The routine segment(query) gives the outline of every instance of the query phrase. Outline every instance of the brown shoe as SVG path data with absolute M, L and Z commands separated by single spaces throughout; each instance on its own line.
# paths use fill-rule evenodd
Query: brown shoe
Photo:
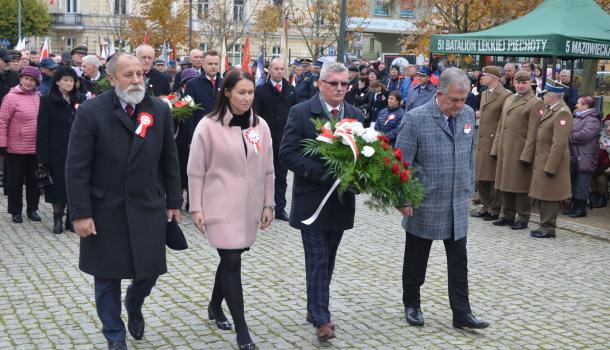
M 330 339 L 335 338 L 335 334 L 334 331 L 335 327 L 334 324 L 330 323 L 326 323 L 318 327 L 316 331 L 316 337 L 318 338 L 319 342 L 325 342 L 329 340 Z

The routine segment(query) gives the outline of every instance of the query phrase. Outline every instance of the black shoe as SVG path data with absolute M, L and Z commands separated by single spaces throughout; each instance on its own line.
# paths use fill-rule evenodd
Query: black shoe
M 498 214 L 488 213 L 488 215 L 482 219 L 485 221 L 493 221 L 498 219 L 499 217 L 499 215 Z
M 216 319 L 214 314 L 210 307 L 209 305 L 208 308 L 208 319 L 214 321 L 217 327 L 218 328 L 222 330 L 231 330 L 232 326 L 231 323 L 227 320 L 221 321 Z
M 126 350 L 128 349 L 126 345 L 125 340 L 122 340 L 118 341 L 107 341 L 108 345 L 108 350 Z
M 572 211 L 569 215 L 570 217 L 575 218 L 581 217 L 585 217 L 587 216 L 586 207 L 586 200 L 575 199 L 574 202 L 574 207 Z
M 496 226 L 511 226 L 515 224 L 515 220 L 514 219 L 512 220 L 504 218 L 500 218 L 499 220 L 493 222 L 492 224 Z
M 247 343 L 249 344 L 244 344 L 242 345 L 238 344 L 238 348 L 241 350 L 255 350 L 256 348 L 256 347 L 255 343 Z
M 40 216 L 36 213 L 38 212 L 34 210 L 32 211 L 27 211 L 27 214 L 26 212 L 28 219 L 30 219 L 32 221 L 40 222 L 41 220 Z
M 139 340 L 143 338 L 145 326 L 145 322 L 141 311 L 132 312 L 131 313 L 127 307 L 127 303 L 125 301 L 125 308 L 128 314 L 128 328 L 129 332 L 134 339 Z
M 59 234 L 63 233 L 64 229 L 62 221 L 63 216 L 61 215 L 54 215 L 54 225 L 52 231 L 52 233 L 57 234 Z
M 282 211 L 277 211 L 275 214 L 275 219 L 283 221 L 289 221 L 289 217 L 288 216 L 284 210 L 280 210 Z
M 313 324 L 313 319 L 311 313 L 307 312 L 306 316 L 306 320 L 308 323 Z
M 13 216 L 12 214 L 12 222 L 15 223 L 21 223 L 23 222 L 22 215 L 18 214 L 14 214 Z
M 538 230 L 531 232 L 530 236 L 536 238 L 555 238 L 556 236 L 557 235 L 553 232 Z
M 477 329 L 483 329 L 488 327 L 490 323 L 483 321 L 478 320 L 470 313 L 466 314 L 466 315 L 459 317 L 454 316 L 453 321 L 453 327 L 460 329 L 464 328 Z
M 489 215 L 490 213 L 486 211 L 478 211 L 476 212 L 471 212 L 470 215 L 472 217 L 479 218 L 483 219 Z
M 516 224 L 511 225 L 511 229 L 514 230 L 521 230 L 526 229 L 528 228 L 528 224 L 529 223 L 525 222 L 518 221 L 514 223 Z
M 424 321 L 423 314 L 420 308 L 418 306 L 417 308 L 411 307 L 407 307 L 404 311 L 407 322 L 411 325 L 418 326 L 422 326 L 424 325 Z

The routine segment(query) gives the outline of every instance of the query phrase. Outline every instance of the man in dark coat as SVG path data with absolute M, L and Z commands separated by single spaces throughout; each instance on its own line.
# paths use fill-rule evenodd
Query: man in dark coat
M 196 70 L 198 74 L 202 74 L 204 71 L 202 67 L 203 63 L 203 52 L 198 49 L 191 49 L 190 53 L 188 58 L 192 68 Z M 173 92 L 179 91 L 181 87 L 182 75 L 182 71 L 175 74 L 174 82 L 172 88 Z M 174 64 L 175 66 L 175 61 Z
M 296 93 L 294 87 L 289 84 L 287 80 L 283 78 L 285 68 L 282 59 L 273 59 L 269 66 L 270 78 L 266 83 L 258 86 L 255 91 L 254 102 L 254 109 L 258 115 L 265 119 L 270 128 L 273 144 L 274 165 L 275 179 L 274 193 L 275 205 L 275 218 L 284 221 L 289 221 L 288 216 L 285 211 L 286 201 L 285 193 L 287 186 L 286 180 L 287 170 L 279 161 L 279 151 L 289 111 L 291 107 L 297 103 Z
M 324 161 L 318 157 L 313 158 L 305 157 L 300 151 L 301 141 L 305 139 L 314 139 L 318 136 L 310 119 L 315 118 L 340 120 L 348 116 L 363 121 L 362 113 L 356 108 L 344 102 L 344 98 L 349 82 L 347 69 L 342 63 L 326 62 L 322 68 L 319 83 L 320 92 L 307 101 L 291 108 L 280 149 L 280 160 L 285 167 L 294 172 L 294 181 L 289 225 L 301 230 L 305 254 L 307 294 L 307 319 L 317 328 L 316 335 L 320 341 L 325 341 L 335 336 L 329 308 L 329 288 L 334 267 L 336 253 L 344 231 L 353 227 L 355 211 L 355 195 L 347 191 L 340 200 L 335 189 L 315 220 L 306 220 L 314 214 L 335 181 L 324 167 Z
M 560 83 L 568 87 L 567 88 L 564 93 L 563 99 L 566 104 L 569 108 L 572 113 L 575 110 L 577 101 L 579 96 L 579 92 L 576 88 L 572 86 L 571 77 L 571 71 L 566 69 L 560 71 Z
M 303 70 L 302 74 L 297 78 L 295 87 L 298 100 L 298 102 L 303 102 L 309 100 L 314 94 L 314 79 L 317 80 L 314 73 L 310 72 L 310 65 L 312 61 L 308 59 L 302 59 L 301 63 Z
M 214 106 L 216 98 L 222 84 L 222 78 L 219 72 L 220 64 L 220 59 L 219 54 L 215 51 L 208 51 L 204 54 L 203 61 L 203 73 L 197 77 L 192 79 L 187 83 L 184 94 L 192 97 L 195 103 L 199 104 L 202 109 L 194 112 L 192 117 L 186 120 L 186 124 L 190 131 L 191 139 L 195 128 L 204 115 L 210 113 Z
M 155 51 L 153 47 L 143 43 L 136 48 L 136 56 L 141 62 L 144 69 L 146 92 L 155 96 L 170 95 L 170 89 L 169 78 L 155 68 L 153 66 L 155 55 Z
M 143 66 L 135 56 L 120 52 L 108 62 L 108 76 L 114 88 L 82 104 L 78 109 L 71 133 L 66 164 L 66 180 L 69 209 L 72 215 L 75 231 L 81 238 L 79 269 L 94 276 L 96 308 L 110 349 L 125 349 L 125 327 L 121 318 L 121 279 L 133 279 L 125 297 L 125 307 L 128 313 L 128 330 L 135 339 L 141 339 L 144 333 L 144 320 L 141 310 L 145 297 L 149 295 L 159 276 L 167 271 L 165 252 L 167 222 L 180 219 L 181 198 L 180 193 L 179 167 L 169 107 L 160 100 L 145 94 Z

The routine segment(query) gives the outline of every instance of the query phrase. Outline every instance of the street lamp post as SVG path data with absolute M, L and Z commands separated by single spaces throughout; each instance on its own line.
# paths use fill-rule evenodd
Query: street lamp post
M 192 48 L 192 0 L 189 0 L 189 53 Z
M 18 44 L 21 40 L 22 30 L 21 22 L 22 20 L 21 7 L 21 0 L 18 0 Z
M 338 42 L 338 48 L 337 52 L 338 58 L 338 62 L 345 62 L 345 41 L 346 19 L 346 0 L 341 0 L 340 17 L 340 26 Z

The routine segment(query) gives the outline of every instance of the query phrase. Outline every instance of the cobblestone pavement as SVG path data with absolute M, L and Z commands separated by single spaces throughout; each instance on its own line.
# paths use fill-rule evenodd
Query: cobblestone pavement
M 331 295 L 331 309 L 337 328 L 337 337 L 324 347 L 342 349 L 364 348 L 373 349 L 607 349 L 610 342 L 610 248 L 608 231 L 597 229 L 589 236 L 587 226 L 569 225 L 557 231 L 557 239 L 537 240 L 529 237 L 528 232 L 495 227 L 477 219 L 471 220 L 469 239 L 470 294 L 473 311 L 479 318 L 491 321 L 491 328 L 477 332 L 453 330 L 447 296 L 446 263 L 442 243 L 433 244 L 426 281 L 422 294 L 426 325 L 421 328 L 410 327 L 405 323 L 401 301 L 401 275 L 404 240 L 397 213 L 386 215 L 368 210 L 360 202 L 355 229 L 346 232 L 338 255 Z M 53 235 L 51 208 L 46 204 L 41 207 L 42 224 L 25 220 L 23 224 L 12 224 L 6 210 L 6 198 L 0 196 L 0 309 L 0 349 L 105 349 L 105 343 L 94 307 L 92 277 L 78 271 L 78 238 L 73 234 Z M 305 293 L 303 251 L 299 232 L 278 221 L 262 234 L 250 252 L 244 254 L 243 271 L 247 319 L 253 337 L 260 349 L 316 349 L 313 328 L 305 322 Z M 216 253 L 195 230 L 186 218 L 182 224 L 191 248 L 183 252 L 168 251 L 169 273 L 161 277 L 143 310 L 147 325 L 144 339 L 136 342 L 128 336 L 128 346 L 133 349 L 235 349 L 235 333 L 217 330 L 206 318 L 206 310 L 218 258 Z

